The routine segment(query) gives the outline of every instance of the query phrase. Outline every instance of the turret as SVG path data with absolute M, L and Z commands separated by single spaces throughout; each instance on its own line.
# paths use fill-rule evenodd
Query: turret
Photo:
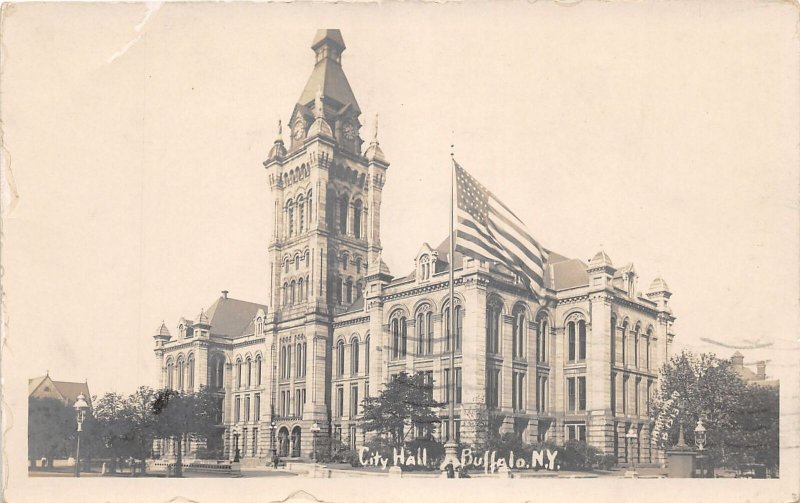
M 587 272 L 590 277 L 590 284 L 592 288 L 605 288 L 611 286 L 615 271 L 611 258 L 607 255 L 605 251 L 601 249 L 589 262 Z
M 656 303 L 659 311 L 666 313 L 671 313 L 671 309 L 668 305 L 668 301 L 672 294 L 666 282 L 661 277 L 657 277 L 651 284 L 647 293 L 646 294 L 647 298 Z
M 171 340 L 171 335 L 168 329 L 163 321 L 157 332 L 153 337 L 157 349 L 163 348 L 163 346 Z

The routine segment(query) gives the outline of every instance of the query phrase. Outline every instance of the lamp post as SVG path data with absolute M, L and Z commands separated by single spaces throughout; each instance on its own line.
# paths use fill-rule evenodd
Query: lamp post
M 694 430 L 695 439 L 695 443 L 700 453 L 697 458 L 699 463 L 699 469 L 701 477 L 705 477 L 704 465 L 703 461 L 705 457 L 703 454 L 704 448 L 706 441 L 706 430 L 702 423 L 702 418 L 700 418 Z
M 240 456 L 238 438 L 239 440 L 239 434 L 238 430 L 233 432 L 234 440 L 234 457 L 233 462 L 240 462 Z
M 633 471 L 632 474 L 633 478 L 637 477 L 636 466 L 633 449 L 633 443 L 634 439 L 637 439 L 637 435 L 634 429 L 633 423 L 626 434 L 626 438 L 628 439 L 630 454 L 630 459 Z
M 272 457 L 276 456 L 275 441 L 275 434 L 276 424 L 273 420 L 270 424 L 270 449 Z
M 80 477 L 80 441 L 82 429 L 82 425 L 85 419 L 86 412 L 89 408 L 86 398 L 82 393 L 78 395 L 76 402 L 72 405 L 76 412 L 77 428 L 76 464 L 75 473 L 75 477 Z
M 317 422 L 314 422 L 311 427 L 310 430 L 312 434 L 312 461 L 316 463 L 316 437 L 318 432 L 320 432 L 320 428 Z

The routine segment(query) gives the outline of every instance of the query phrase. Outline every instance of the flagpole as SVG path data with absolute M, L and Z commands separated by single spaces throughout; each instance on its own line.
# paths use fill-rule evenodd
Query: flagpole
M 455 163 L 453 149 L 451 144 L 451 172 L 450 215 L 449 230 L 450 234 L 449 245 L 449 320 L 450 366 L 448 388 L 449 401 L 448 438 L 445 446 L 445 460 L 451 460 L 453 470 L 457 465 L 456 461 L 458 448 L 455 433 L 455 417 L 456 379 L 454 361 L 455 354 L 456 318 L 454 288 L 455 232 L 454 233 L 455 201 Z

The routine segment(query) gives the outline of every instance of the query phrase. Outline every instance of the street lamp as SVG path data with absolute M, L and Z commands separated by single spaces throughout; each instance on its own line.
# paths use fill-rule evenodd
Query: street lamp
M 85 415 L 89 407 L 88 403 L 86 402 L 86 398 L 81 392 L 78 396 L 76 401 L 73 406 L 76 412 L 77 426 L 77 436 L 76 459 L 75 477 L 80 477 L 80 440 L 82 429 L 82 425 L 85 419 Z
M 239 440 L 239 434 L 238 430 L 233 432 L 234 440 L 234 457 L 233 462 L 240 462 L 240 456 L 238 438 Z
M 627 433 L 626 432 L 626 437 L 628 440 L 630 452 L 630 459 L 633 470 L 632 476 L 635 477 L 637 476 L 636 468 L 635 459 L 633 455 L 633 441 L 638 438 L 636 433 L 634 430 L 634 425 L 631 425 Z
M 695 442 L 698 448 L 698 450 L 702 452 L 704 450 L 704 446 L 706 442 L 706 430 L 702 423 L 702 419 L 699 419 L 696 426 L 694 430 L 695 438 Z
M 694 430 L 695 439 L 695 443 L 700 453 L 697 457 L 699 464 L 699 470 L 702 477 L 705 477 L 705 469 L 703 461 L 705 457 L 702 453 L 703 453 L 706 440 L 706 430 L 702 423 L 702 419 L 700 417 Z
M 270 430 L 270 448 L 272 456 L 273 458 L 276 454 L 276 451 L 274 443 L 275 442 L 275 438 L 274 433 L 276 428 L 276 424 L 275 421 L 272 421 L 269 426 Z
M 317 433 L 321 431 L 319 426 L 317 422 L 314 422 L 311 427 L 310 430 L 312 434 L 312 461 L 316 462 L 316 437 Z

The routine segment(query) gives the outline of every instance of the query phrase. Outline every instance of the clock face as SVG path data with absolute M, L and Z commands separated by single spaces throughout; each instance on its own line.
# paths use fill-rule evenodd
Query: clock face
M 303 138 L 305 134 L 305 131 L 304 124 L 300 121 L 295 124 L 293 131 L 293 135 L 294 139 L 299 140 Z
M 344 137 L 348 140 L 352 140 L 354 139 L 356 135 L 356 131 L 354 125 L 350 122 L 346 122 L 343 127 L 343 131 Z

